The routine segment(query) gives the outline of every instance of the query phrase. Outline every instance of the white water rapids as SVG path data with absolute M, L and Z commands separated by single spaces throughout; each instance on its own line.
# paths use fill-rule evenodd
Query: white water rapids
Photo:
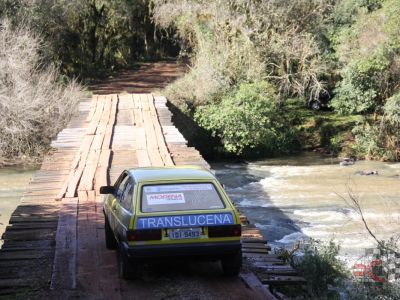
M 349 188 L 359 201 L 366 221 L 378 239 L 387 239 L 392 236 L 400 234 L 400 163 L 389 163 L 365 161 L 358 161 L 353 165 L 344 167 L 339 165 L 338 161 L 312 154 L 305 154 L 297 157 L 273 159 L 243 163 L 218 163 L 212 165 L 218 178 L 226 185 L 226 189 L 231 198 L 242 212 L 247 215 L 248 219 L 258 227 L 271 245 L 277 247 L 291 247 L 295 242 L 312 238 L 327 241 L 333 238 L 341 247 L 341 257 L 351 264 L 363 256 L 366 248 L 374 248 L 376 243 L 367 232 L 361 220 L 361 216 L 341 197 L 348 199 Z M 359 175 L 363 171 L 378 171 L 378 175 Z

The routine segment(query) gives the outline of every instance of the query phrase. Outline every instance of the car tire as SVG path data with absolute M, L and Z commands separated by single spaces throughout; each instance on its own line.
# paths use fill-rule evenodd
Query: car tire
M 111 228 L 108 220 L 106 216 L 105 219 L 105 236 L 106 248 L 110 250 L 113 250 L 117 248 L 117 242 L 115 238 Z
M 235 254 L 229 255 L 226 256 L 221 259 L 221 263 L 223 272 L 226 276 L 237 276 L 240 272 L 242 264 L 242 252 L 240 251 Z
M 118 264 L 119 274 L 120 278 L 127 280 L 129 280 L 133 279 L 137 277 L 137 265 L 128 257 L 124 248 L 122 244 L 120 243 L 118 250 Z

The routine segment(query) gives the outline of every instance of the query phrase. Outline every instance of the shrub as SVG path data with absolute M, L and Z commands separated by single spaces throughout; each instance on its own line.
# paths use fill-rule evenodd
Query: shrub
M 400 128 L 400 93 L 398 93 L 387 99 L 383 109 L 384 113 L 384 119 L 387 124 L 389 124 L 394 127 L 393 129 L 397 130 Z M 400 135 L 399 131 L 396 132 L 398 132 Z
M 328 285 L 336 285 L 348 276 L 348 272 L 346 268 L 345 263 L 337 258 L 340 248 L 341 247 L 331 240 L 327 244 L 317 240 L 311 240 L 309 244 L 305 245 L 303 252 L 303 256 L 293 260 L 293 267 L 300 271 L 307 281 L 308 292 L 316 299 L 326 298 L 328 291 Z
M 386 54 L 382 52 L 376 55 L 358 60 L 346 68 L 345 69 L 343 75 L 343 80 L 338 85 L 335 91 L 336 94 L 330 105 L 340 114 L 365 113 L 380 106 L 381 104 L 387 78 L 385 73 L 389 66 L 389 62 L 386 56 Z
M 294 135 L 292 130 L 288 127 L 286 131 L 280 131 L 283 120 L 277 105 L 277 97 L 274 89 L 271 85 L 264 81 L 254 83 L 242 84 L 234 91 L 223 96 L 220 103 L 213 103 L 198 107 L 195 114 L 195 120 L 204 128 L 210 131 L 213 136 L 218 136 L 221 140 L 226 150 L 231 153 L 240 154 L 256 147 L 264 150 L 270 154 L 282 153 L 288 148 L 292 141 Z
M 355 8 L 358 12 L 348 26 L 339 27 L 338 33 L 333 35 L 332 40 L 336 47 L 336 54 L 340 63 L 344 66 L 341 73 L 342 80 L 336 84 L 335 97 L 331 103 L 333 108 L 341 114 L 366 113 L 380 110 L 388 97 L 392 96 L 398 89 L 400 83 L 398 75 L 400 69 L 399 62 L 400 36 L 397 31 L 400 25 L 398 16 L 400 9 L 399 1 L 395 0 L 382 1 L 378 0 L 346 0 L 338 4 L 338 8 L 345 4 L 353 3 Z
M 383 117 L 379 120 L 370 124 L 366 122 L 364 124 L 356 126 L 353 130 L 356 142 L 354 146 L 355 153 L 359 156 L 369 159 L 378 159 L 395 161 L 399 159 L 400 155 L 400 94 L 398 93 L 388 99 L 383 107 Z
M 355 141 L 354 150 L 356 155 L 363 158 L 370 159 L 379 158 L 383 156 L 385 151 L 380 145 L 379 140 L 379 128 L 370 124 L 366 122 L 361 125 L 357 125 L 352 131 L 355 137 Z
M 52 66 L 44 67 L 39 54 L 42 45 L 42 39 L 36 35 L 27 27 L 22 25 L 12 30 L 8 21 L 4 21 L 0 31 L 0 138 L 0 158 L 6 158 L 37 157 L 47 150 L 51 139 L 59 130 L 63 128 L 73 112 L 80 97 L 81 87 L 73 80 L 65 86 L 58 81 L 59 76 L 56 68 Z

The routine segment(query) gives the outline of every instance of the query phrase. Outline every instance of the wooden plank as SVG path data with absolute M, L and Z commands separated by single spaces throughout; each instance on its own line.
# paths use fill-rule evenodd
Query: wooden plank
M 109 118 L 106 131 L 105 136 L 102 147 L 102 149 L 110 149 L 111 147 L 111 142 L 114 126 L 116 121 L 116 117 L 118 102 L 119 101 L 117 96 L 115 94 L 112 98 L 112 105 L 110 114 L 110 118 Z
M 272 275 L 276 275 L 293 276 L 297 276 L 299 275 L 297 271 L 293 269 L 269 269 L 270 267 L 274 267 L 272 266 L 263 266 L 261 265 L 257 266 L 256 264 L 256 268 L 257 268 L 263 272 L 265 274 Z
M 25 222 L 23 223 L 15 223 L 6 227 L 6 231 L 12 232 L 13 231 L 23 230 L 23 231 L 27 230 L 36 229 L 51 229 L 57 226 L 57 222 Z
M 141 112 L 142 110 L 141 102 L 140 98 L 137 94 L 133 94 L 134 108 L 134 116 L 135 126 L 142 127 L 143 125 L 143 117 Z
M 263 284 L 276 285 L 299 285 L 306 284 L 306 280 L 303 277 L 299 276 L 293 276 L 273 275 L 268 275 L 264 276 L 261 276 L 260 280 Z
M 78 191 L 78 197 L 79 201 L 81 201 L 86 202 L 88 199 L 87 191 L 85 190 L 80 190 L 82 191 Z
M 150 105 L 150 110 L 152 121 L 153 126 L 155 131 L 158 148 L 160 155 L 163 160 L 165 166 L 171 166 L 175 165 L 168 150 L 165 140 L 164 135 L 162 131 L 154 104 L 153 100 L 153 96 L 149 93 L 148 97 Z
M 145 129 L 146 135 L 146 142 L 147 148 L 152 149 L 157 149 L 158 151 L 158 145 L 156 135 L 153 124 L 153 121 L 150 114 L 150 111 L 146 110 L 148 111 L 143 111 L 143 116 Z
M 142 105 L 140 95 L 138 94 L 133 94 L 134 106 L 134 108 L 140 110 L 142 109 Z
M 95 191 L 93 190 L 89 190 L 88 193 L 88 201 L 95 202 Z
M 240 277 L 245 283 L 248 287 L 260 293 L 264 296 L 266 300 L 278 300 L 265 285 L 263 285 L 261 281 L 252 273 L 240 273 Z
M 90 110 L 87 116 L 86 121 L 89 122 L 92 120 L 98 98 L 98 95 L 93 95 L 92 99 L 91 100 L 90 106 Z
M 147 152 L 146 150 L 138 150 L 136 151 L 138 163 L 139 167 L 147 167 L 151 166 L 151 162 Z
M 264 248 L 266 249 L 256 248 L 242 248 L 242 251 L 245 253 L 263 253 L 267 254 L 269 253 L 268 249 Z
M 63 198 L 63 205 L 60 211 L 60 215 L 56 235 L 56 243 L 54 260 L 50 288 L 53 289 L 76 289 L 76 271 L 77 249 L 77 198 Z
M 96 129 L 96 135 L 104 135 L 107 127 L 110 116 L 110 115 L 112 108 L 112 95 L 107 95 L 105 98 L 104 108 L 102 113 L 101 118 L 98 125 Z
M 136 135 L 136 149 L 141 150 L 147 149 L 147 144 L 146 133 L 144 128 L 139 128 L 139 129 L 135 131 Z
M 150 159 L 151 165 L 151 166 L 158 167 L 162 167 L 164 166 L 164 162 L 160 155 L 159 151 L 156 149 L 148 149 L 148 154 Z
M 7 231 L 3 233 L 2 238 L 4 240 L 22 241 L 27 240 L 40 240 L 53 239 L 54 237 L 54 229 L 31 229 L 31 231 L 28 227 L 26 230 L 14 231 L 13 232 Z
M 20 223 L 25 222 L 23 223 L 27 222 L 31 223 L 32 222 L 56 222 L 58 221 L 58 217 L 56 216 L 48 216 L 50 217 L 42 216 L 28 216 L 30 217 L 24 216 L 12 216 L 9 221 L 9 224 Z
M 69 184 L 72 180 L 74 177 L 75 173 L 75 169 L 79 168 L 78 167 L 79 162 L 81 158 L 80 153 L 77 153 L 75 158 L 71 165 L 71 171 L 66 179 L 63 184 L 59 192 L 56 196 L 55 199 L 60 199 L 64 198 L 65 194 L 67 191 Z
M 49 255 L 52 250 L 45 250 L 41 249 L 39 250 L 35 250 L 25 249 L 25 251 L 1 251 L 0 254 L 0 261 L 6 261 L 25 260 L 40 259 L 45 257 Z
M 104 108 L 105 100 L 105 96 L 99 96 L 97 100 L 96 106 L 93 118 L 92 119 L 86 132 L 87 135 L 93 135 L 95 134 L 99 123 L 101 118 L 102 113 Z
M 99 194 L 99 191 L 100 187 L 108 184 L 108 169 L 110 162 L 111 154 L 111 150 L 107 149 L 103 149 L 101 153 L 97 169 L 96 168 L 96 173 L 94 177 L 94 188 L 96 192 L 96 194 Z
M 243 242 L 241 243 L 246 244 L 267 244 L 268 241 L 264 239 L 260 240 L 256 239 L 252 240 L 251 239 L 247 240 L 246 239 L 241 241 Z
M 80 190 L 92 190 L 94 185 L 94 178 L 98 163 L 100 156 L 100 154 L 101 150 L 96 150 L 90 149 L 89 159 L 88 159 L 82 175 L 82 178 L 78 188 L 78 192 Z
M 67 198 L 72 198 L 76 196 L 76 192 L 78 184 L 81 178 L 86 162 L 89 152 L 89 150 L 93 140 L 93 135 L 87 135 L 85 137 L 81 147 L 80 153 L 80 157 L 77 169 L 73 170 L 74 174 L 73 174 L 72 178 L 68 184 L 66 195 Z
M 142 110 L 145 111 L 149 111 L 150 107 L 149 109 L 149 104 L 147 96 L 147 94 L 139 94 L 141 105 Z
M 244 242 L 243 244 L 242 242 L 242 248 L 259 249 L 268 249 L 271 248 L 267 245 L 262 243 L 248 243 Z
M 1 251 L 6 251 L 9 249 L 31 249 L 35 250 L 42 249 L 47 249 L 54 248 L 55 242 L 50 240 L 42 240 L 44 241 L 38 240 L 40 241 L 9 241 L 2 246 Z

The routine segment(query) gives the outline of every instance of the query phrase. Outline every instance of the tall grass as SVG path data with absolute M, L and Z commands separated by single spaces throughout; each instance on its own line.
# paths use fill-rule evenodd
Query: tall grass
M 7 20 L 2 22 L 0 30 L 0 160 L 21 159 L 40 157 L 48 148 L 52 137 L 65 126 L 73 113 L 81 94 L 81 86 L 73 80 L 66 84 L 60 82 L 57 69 L 53 65 L 45 66 L 42 62 L 40 52 L 44 45 L 41 38 L 26 26 L 20 25 L 14 29 Z

